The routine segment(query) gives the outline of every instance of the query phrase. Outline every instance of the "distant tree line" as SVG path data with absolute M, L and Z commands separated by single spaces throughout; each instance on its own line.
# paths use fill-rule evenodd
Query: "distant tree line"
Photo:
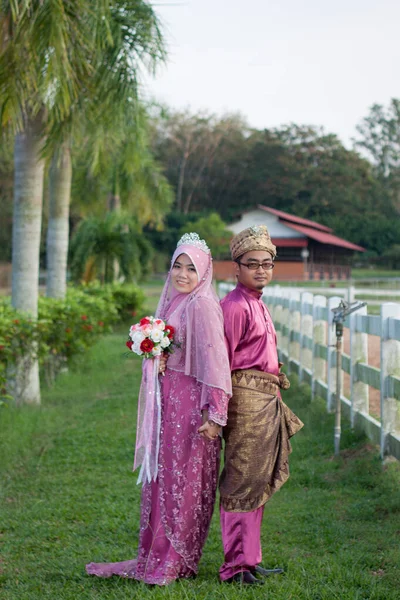
M 239 115 L 230 115 L 219 118 L 213 115 L 171 111 L 163 109 L 153 116 L 152 150 L 156 158 L 162 165 L 175 196 L 174 213 L 182 215 L 181 220 L 193 213 L 198 216 L 215 210 L 228 225 L 243 211 L 262 204 L 317 221 L 334 229 L 337 234 L 368 249 L 368 256 L 381 256 L 400 241 L 400 101 L 393 100 L 388 109 L 375 105 L 357 128 L 358 137 L 354 142 L 354 149 L 348 150 L 335 135 L 326 133 L 322 128 L 292 124 L 277 129 L 253 130 Z M 180 221 L 176 215 L 172 220 Z

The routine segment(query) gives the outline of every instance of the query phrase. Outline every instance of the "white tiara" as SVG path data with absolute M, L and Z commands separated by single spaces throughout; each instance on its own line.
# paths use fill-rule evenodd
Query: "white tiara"
M 184 234 L 178 242 L 177 247 L 184 244 L 191 245 L 196 247 L 209 254 L 210 250 L 204 240 L 200 238 L 198 234 L 194 232 Z

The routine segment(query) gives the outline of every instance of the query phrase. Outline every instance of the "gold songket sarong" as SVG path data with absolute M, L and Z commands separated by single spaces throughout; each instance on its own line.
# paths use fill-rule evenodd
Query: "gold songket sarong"
M 282 372 L 278 376 L 254 370 L 243 370 L 232 373 L 233 395 L 229 402 L 227 424 L 222 431 L 225 442 L 225 463 L 220 482 L 221 504 L 226 511 L 235 512 L 246 512 L 254 510 L 265 504 L 270 497 L 285 483 L 289 476 L 288 458 L 291 451 L 290 437 L 300 430 L 303 424 L 282 400 L 278 394 L 278 388 L 288 389 L 290 383 Z

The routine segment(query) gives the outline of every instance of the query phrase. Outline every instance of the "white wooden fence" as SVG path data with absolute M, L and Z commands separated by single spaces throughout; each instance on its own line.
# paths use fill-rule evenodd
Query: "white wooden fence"
M 350 399 L 341 394 L 342 410 L 350 420 L 352 427 L 362 430 L 372 441 L 380 446 L 382 457 L 389 454 L 400 460 L 400 303 L 383 303 L 380 316 L 368 316 L 366 306 L 350 315 L 344 324 L 350 330 L 350 354 L 342 354 L 341 370 L 350 375 Z M 294 289 L 270 286 L 265 289 L 263 299 L 270 311 L 277 331 L 279 356 L 289 370 L 298 374 L 300 380 L 310 384 L 312 396 L 318 395 L 326 400 L 328 412 L 334 409 L 336 389 L 336 355 L 332 308 L 337 307 L 341 299 L 337 296 L 328 297 Z M 368 335 L 380 336 L 380 369 L 368 365 Z M 376 419 L 369 414 L 369 386 L 380 391 L 380 420 Z M 235 286 L 228 283 L 219 283 L 218 289 L 221 298 Z

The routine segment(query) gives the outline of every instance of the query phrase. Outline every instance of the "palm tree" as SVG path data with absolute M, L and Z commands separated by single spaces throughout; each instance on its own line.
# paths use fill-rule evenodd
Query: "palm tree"
M 93 75 L 81 89 L 80 94 L 70 111 L 70 119 L 59 126 L 56 121 L 52 131 L 50 148 L 55 148 L 52 163 L 50 182 L 50 209 L 47 240 L 47 257 L 48 263 L 47 296 L 61 297 L 65 296 L 68 243 L 68 227 L 71 181 L 71 151 L 82 148 L 92 164 L 92 174 L 98 174 L 99 155 L 104 154 L 107 146 L 107 172 L 116 160 L 114 149 L 126 138 L 128 119 L 130 123 L 129 131 L 133 141 L 142 137 L 143 119 L 138 117 L 141 113 L 138 91 L 139 72 L 142 67 L 152 70 L 165 56 L 164 48 L 158 20 L 151 6 L 143 0 L 117 0 L 108 6 L 108 21 L 107 32 L 110 39 L 98 49 L 92 60 Z M 143 182 L 146 178 L 157 177 L 158 168 L 150 158 L 147 147 L 144 152 L 143 173 L 139 179 Z M 137 152 L 134 141 L 126 144 L 126 164 L 137 162 Z M 160 184 L 156 194 L 148 187 L 156 206 L 166 204 L 160 193 L 168 187 Z M 113 188 L 109 190 L 109 200 L 118 199 L 116 188 L 119 184 L 117 173 L 121 170 L 116 167 L 113 176 Z M 127 166 L 120 171 L 126 174 L 133 171 Z
M 71 150 L 69 143 L 65 143 L 59 150 L 54 152 L 49 173 L 49 213 L 46 246 L 47 268 L 47 297 L 64 298 L 66 293 L 66 280 L 69 234 L 69 203 L 71 188 L 72 167 Z
M 51 172 L 51 186 L 50 231 L 48 237 L 54 264 L 65 265 L 66 229 L 65 224 L 69 201 L 68 182 L 71 124 L 71 116 L 87 104 L 87 99 L 98 100 L 103 112 L 110 110 L 117 99 L 124 100 L 132 96 L 136 83 L 135 57 L 145 63 L 152 43 L 159 51 L 161 35 L 151 7 L 142 0 L 91 0 L 70 0 L 66 3 L 52 0 L 0 0 L 0 110 L 1 126 L 11 128 L 16 135 L 15 152 L 15 185 L 13 237 L 13 285 L 12 302 L 15 307 L 29 312 L 33 318 L 37 318 L 37 298 L 44 161 L 44 146 L 55 155 Z M 30 366 L 26 365 L 18 369 L 20 374 L 24 369 L 26 385 L 19 390 L 19 401 L 40 403 L 39 381 L 35 361 Z M 53 273 L 57 270 L 51 265 L 51 294 L 61 295 L 59 284 L 54 282 Z M 62 135 L 54 135 L 61 132 L 60 123 L 69 123 Z M 145 41 L 149 31 L 155 33 L 154 37 Z
M 58 123 L 65 121 L 82 95 L 82 88 L 89 90 L 88 82 L 98 83 L 102 82 L 100 71 L 94 75 L 100 51 L 107 51 L 111 62 L 103 65 L 104 82 L 107 69 L 118 72 L 118 57 L 111 50 L 115 43 L 111 27 L 110 12 L 117 12 L 124 22 L 124 11 L 129 5 L 132 12 L 138 1 L 124 2 L 117 0 L 110 6 L 109 0 L 70 0 L 66 3 L 52 0 L 1 0 L 0 7 L 0 114 L 2 127 L 7 127 L 15 133 L 15 188 L 14 201 L 12 300 L 14 307 L 29 312 L 33 318 L 37 318 L 37 299 L 44 162 L 43 148 L 44 140 Z M 20 365 L 15 378 L 17 400 L 35 403 L 40 402 L 39 380 L 37 374 L 37 365 L 33 359 L 29 365 Z M 24 389 L 17 383 L 24 371 Z M 60 150 L 60 165 L 64 161 Z
M 77 157 L 72 196 L 74 206 L 79 209 L 79 213 L 87 216 L 91 214 L 102 215 L 106 206 L 109 211 L 120 211 L 122 207 L 127 212 L 134 214 L 139 224 L 143 225 L 152 222 L 159 225 L 174 200 L 172 190 L 160 166 L 154 158 L 150 150 L 148 118 L 144 107 L 139 104 L 132 106 L 129 106 L 121 113 L 118 119 L 114 116 L 114 127 L 109 123 L 103 124 L 95 129 L 87 129 L 86 145 L 82 145 Z
M 103 283 L 110 283 L 114 281 L 115 275 L 115 262 L 126 281 L 138 280 L 145 274 L 149 272 L 150 262 L 152 255 L 152 248 L 141 232 L 135 220 L 125 214 L 112 212 L 107 214 L 104 218 L 98 217 L 91 217 L 81 221 L 71 241 L 71 269 L 74 280 L 87 282 L 97 277 Z
M 43 176 L 44 170 L 43 143 L 46 133 L 46 124 L 50 115 L 55 120 L 63 120 L 76 98 L 80 82 L 89 76 L 92 68 L 87 56 L 93 35 L 84 17 L 89 11 L 90 3 L 86 0 L 70 0 L 67 11 L 63 2 L 56 3 L 49 0 L 33 1 L 3 0 L 0 5 L 0 105 L 1 125 L 10 129 L 16 134 L 14 158 L 15 167 L 12 270 L 12 302 L 14 307 L 30 313 L 33 318 L 37 317 L 39 259 L 42 206 Z M 15 395 L 18 402 L 40 403 L 40 392 L 37 361 L 30 360 L 17 366 L 15 377 Z M 90 4 L 103 12 L 105 0 L 99 0 Z

